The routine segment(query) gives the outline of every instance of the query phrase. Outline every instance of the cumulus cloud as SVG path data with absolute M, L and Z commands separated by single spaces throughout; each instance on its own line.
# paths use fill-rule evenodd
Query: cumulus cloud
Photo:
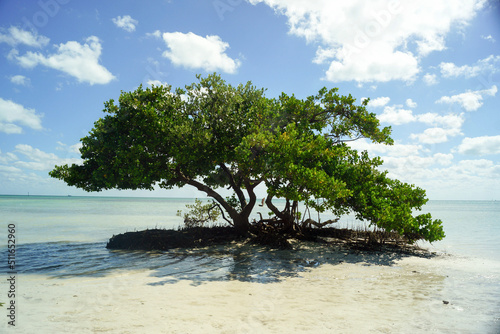
M 50 153 L 45 152 L 26 144 L 19 144 L 15 146 L 15 152 L 20 154 L 28 158 L 28 161 L 24 161 L 20 160 L 13 162 L 14 166 L 19 168 L 40 171 L 52 170 L 55 165 L 72 164 L 81 164 L 83 160 L 75 158 L 59 158 L 56 154 Z
M 30 79 L 22 75 L 17 75 L 10 77 L 10 80 L 13 84 L 18 85 L 25 86 L 29 86 L 30 84 Z
M 500 71 L 500 56 L 489 55 L 491 56 L 480 60 L 471 66 L 468 65 L 458 66 L 453 63 L 449 62 L 443 62 L 439 65 L 442 76 L 448 78 L 454 78 L 462 76 L 466 78 L 470 78 L 475 77 L 482 74 L 489 73 L 487 74 L 495 73 Z
M 18 158 L 15 154 L 10 152 L 5 154 L 2 153 L 0 149 L 0 164 L 6 164 L 16 160 L 18 160 Z
M 483 103 L 482 101 L 484 96 L 495 96 L 497 92 L 497 88 L 494 84 L 490 89 L 474 91 L 469 91 L 457 95 L 449 96 L 444 96 L 435 102 L 440 103 L 452 104 L 456 103 L 458 104 L 467 111 L 476 111 L 481 107 Z
M 220 71 L 231 74 L 235 72 L 241 64 L 240 60 L 231 58 L 224 52 L 229 48 L 229 44 L 223 41 L 219 36 L 213 35 L 203 37 L 190 32 L 186 34 L 179 32 L 165 33 L 162 36 L 169 50 L 164 52 L 163 56 L 169 59 L 176 66 L 180 66 L 191 69 L 202 69 L 208 72 L 216 71 Z
M 369 101 L 368 105 L 372 107 L 380 107 L 385 106 L 388 102 L 389 104 L 390 98 L 388 97 L 379 97 Z
M 407 182 L 415 183 L 415 181 L 423 180 L 428 180 L 436 169 L 452 166 L 454 157 L 451 153 L 433 153 L 421 144 L 405 144 L 397 141 L 394 145 L 386 145 L 373 143 L 363 139 L 349 143 L 350 146 L 358 150 L 366 150 L 372 156 L 380 156 L 384 162 L 380 169 L 389 171 L 389 176 Z
M 56 47 L 56 53 L 46 56 L 38 52 L 28 52 L 24 55 L 20 56 L 14 56 L 20 65 L 25 68 L 32 68 L 41 65 L 61 71 L 74 77 L 80 82 L 86 82 L 90 84 L 107 84 L 115 78 L 105 67 L 98 63 L 102 49 L 101 43 L 97 37 L 92 36 L 86 39 L 83 45 L 75 41 L 70 41 L 66 43 L 62 43 Z
M 413 155 L 397 157 L 383 157 L 386 167 L 390 169 L 392 173 L 396 173 L 403 176 L 406 179 L 411 179 L 411 174 L 419 173 L 423 170 L 429 168 L 433 166 L 448 166 L 452 164 L 453 156 L 452 154 L 435 153 L 437 154 L 425 156 Z
M 494 197 L 498 196 L 500 187 L 500 165 L 490 160 L 482 159 L 476 159 L 458 160 L 454 154 L 457 150 L 447 153 L 434 153 L 427 145 L 419 144 L 405 144 L 398 141 L 391 146 L 373 143 L 365 139 L 348 143 L 352 147 L 359 150 L 366 150 L 372 156 L 380 156 L 384 162 L 380 169 L 389 171 L 388 176 L 424 188 L 431 199 L 461 199 L 482 198 L 486 195 Z M 500 147 L 499 143 L 492 136 L 484 140 L 478 140 L 477 146 L 482 146 L 486 140 L 492 149 L 487 154 L 495 153 L 495 147 Z M 454 189 L 451 193 L 444 189 Z
M 441 126 L 446 128 L 450 128 L 459 129 L 461 128 L 465 120 L 463 114 L 455 114 L 441 115 L 434 113 L 427 113 L 421 114 L 416 116 L 416 119 L 420 122 L 430 125 L 435 126 Z
M 166 86 L 169 85 L 165 82 L 163 82 L 159 80 L 148 80 L 147 83 L 147 85 L 152 86 Z
M 394 80 L 399 80 L 412 81 L 417 73 L 419 72 L 418 65 L 416 58 L 409 54 L 399 51 L 390 52 L 382 47 L 372 46 L 367 50 L 363 50 L 367 53 L 352 54 L 341 57 L 341 61 L 337 60 L 331 60 L 328 70 L 325 73 L 324 80 L 335 82 L 347 81 L 370 82 L 376 81 L 381 82 L 386 82 Z
M 118 27 L 123 29 L 128 32 L 132 32 L 135 31 L 138 21 L 134 19 L 129 15 L 122 16 L 124 17 L 119 16 L 115 18 L 112 19 L 112 22 Z
M 361 139 L 348 143 L 353 148 L 362 151 L 366 150 L 367 151 L 374 155 L 380 156 L 397 157 L 413 156 L 418 155 L 426 151 L 422 145 L 414 144 L 403 144 L 397 141 L 392 145 L 388 145 L 375 143 L 371 142 L 366 139 Z
M 13 47 L 15 47 L 20 44 L 26 45 L 32 47 L 41 48 L 45 46 L 49 43 L 50 39 L 44 36 L 40 36 L 36 33 L 30 31 L 26 31 L 13 26 L 8 29 L 8 34 L 3 34 L 0 29 L 0 43 L 6 43 Z
M 467 137 L 463 139 L 462 143 L 457 147 L 457 152 L 468 155 L 476 155 L 480 156 L 489 155 L 500 154 L 500 135 L 495 136 L 484 136 L 471 138 Z
M 417 103 L 415 102 L 411 99 L 407 99 L 406 102 L 406 106 L 409 108 L 415 108 L 417 107 Z
M 250 0 L 251 4 L 264 3 L 287 17 L 291 34 L 302 37 L 308 42 L 313 42 L 318 46 L 314 63 L 328 65 L 324 79 L 335 82 L 344 81 L 354 81 L 363 82 L 399 80 L 412 81 L 420 71 L 419 60 L 432 52 L 446 49 L 445 38 L 451 30 L 465 26 L 485 4 L 487 0 L 445 0 L 437 2 L 432 0 L 405 2 L 386 0 L 363 0 L 341 1 L 320 0 L 314 1 L 266 0 Z
M 0 97 L 0 131 L 9 134 L 19 134 L 23 131 L 21 126 L 25 126 L 35 130 L 42 130 L 41 119 L 42 115 L 36 113 L 34 109 L 29 109 L 10 100 L 5 100 Z
M 380 115 L 378 117 L 380 121 L 396 125 L 400 125 L 412 122 L 417 120 L 412 111 L 407 109 L 403 109 L 402 106 L 397 105 L 395 106 L 389 106 L 385 107 L 383 113 Z
M 377 118 L 382 122 L 394 125 L 401 125 L 413 122 L 420 122 L 432 127 L 427 129 L 422 133 L 414 134 L 409 135 L 411 139 L 415 139 L 424 144 L 433 144 L 446 142 L 452 137 L 462 134 L 461 129 L 465 119 L 463 114 L 453 114 L 441 115 L 434 113 L 414 114 L 412 110 L 408 109 L 404 109 L 402 105 L 396 105 L 392 106 L 386 106 L 383 111 Z M 417 106 L 410 98 L 405 103 L 410 106 Z
M 417 121 L 434 127 L 426 129 L 423 133 L 413 134 L 409 135 L 411 139 L 415 139 L 424 144 L 435 144 L 447 142 L 451 138 L 462 134 L 461 129 L 464 122 L 464 114 L 450 114 L 442 116 L 435 113 L 426 113 L 418 115 L 415 117 Z
M 462 134 L 460 129 L 454 128 L 448 128 L 434 127 L 426 129 L 423 133 L 415 134 L 411 134 L 410 137 L 412 139 L 416 139 L 420 142 L 426 144 L 434 144 L 443 143 L 448 141 L 450 137 L 454 137 L 458 135 Z
M 423 76 L 423 81 L 429 86 L 434 85 L 438 83 L 437 78 L 438 77 L 434 74 L 430 74 L 428 73 Z

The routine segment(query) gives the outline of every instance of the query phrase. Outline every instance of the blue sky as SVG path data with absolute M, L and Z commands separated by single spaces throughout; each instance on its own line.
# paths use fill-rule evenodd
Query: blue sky
M 275 97 L 282 92 L 304 98 L 315 93 L 322 87 L 339 87 L 341 94 L 351 94 L 359 100 L 370 97 L 369 109 L 378 115 L 384 126 L 392 125 L 396 145 L 388 147 L 359 141 L 352 145 L 382 157 L 391 176 L 425 188 L 430 199 L 500 199 L 500 6 L 497 1 L 475 0 L 406 1 L 392 0 L 313 1 L 299 0 L 213 0 L 85 1 L 67 0 L 7 1 L 0 2 L 0 194 L 79 195 L 87 193 L 50 178 L 48 174 L 55 164 L 79 162 L 79 141 L 102 115 L 103 103 L 111 98 L 117 99 L 121 91 L 135 90 L 137 86 L 166 83 L 178 88 L 194 82 L 196 74 L 220 73 L 227 82 L 235 84 L 251 81 L 258 87 L 267 88 L 266 96 Z M 188 188 L 148 192 L 108 191 L 98 195 L 155 196 L 197 196 L 196 192 Z

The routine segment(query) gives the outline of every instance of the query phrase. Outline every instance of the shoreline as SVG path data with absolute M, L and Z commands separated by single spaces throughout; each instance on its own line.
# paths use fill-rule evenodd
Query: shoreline
M 201 279 L 164 275 L 154 270 L 116 270 L 103 277 L 86 277 L 52 278 L 42 275 L 19 275 L 18 316 L 16 329 L 21 333 L 52 333 L 56 332 L 95 333 L 138 333 L 142 332 L 163 333 L 347 333 L 357 332 L 372 333 L 428 332 L 451 333 L 481 332 L 478 326 L 487 326 L 477 316 L 483 312 L 467 306 L 467 300 L 459 299 L 449 281 L 461 267 L 462 263 L 449 263 L 451 256 L 439 255 L 433 258 L 411 256 L 395 258 L 391 261 L 373 252 L 353 252 L 330 255 L 344 260 L 310 267 L 294 276 L 283 276 L 278 282 L 252 282 L 235 279 L 224 280 L 207 278 Z

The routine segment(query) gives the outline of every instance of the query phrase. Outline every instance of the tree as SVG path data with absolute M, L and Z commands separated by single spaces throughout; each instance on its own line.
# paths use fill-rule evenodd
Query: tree
M 255 189 L 259 184 L 265 184 L 267 191 L 265 202 L 284 232 L 300 229 L 298 203 L 302 202 L 320 212 L 328 210 L 338 215 L 354 211 L 358 217 L 388 231 L 395 231 L 411 240 L 422 239 L 433 241 L 442 239 L 444 234 L 440 220 L 433 220 L 429 214 L 413 215 L 413 210 L 420 210 L 427 200 L 423 189 L 387 177 L 387 172 L 379 170 L 382 163 L 381 158 L 369 158 L 367 151 L 359 152 L 348 145 L 349 141 L 366 138 L 376 143 L 392 145 L 390 127 L 381 128 L 376 115 L 366 110 L 367 100 L 356 106 L 353 96 L 340 96 L 337 89 L 321 89 L 318 94 L 302 100 L 285 94 L 273 99 L 265 97 L 263 89 L 258 89 L 250 83 L 234 87 L 226 83 L 220 76 L 213 74 L 181 89 L 172 90 L 171 86 L 139 87 L 135 92 L 122 92 L 117 106 L 112 99 L 104 104 L 106 116 L 98 120 L 88 135 L 82 139 L 82 165 L 56 166 L 50 175 L 87 191 L 99 191 L 105 189 L 152 189 L 155 184 L 165 188 L 193 186 L 215 200 L 227 213 L 233 226 L 241 233 L 245 233 L 252 227 L 249 217 L 257 201 Z M 272 198 L 285 198 L 286 206 L 280 210 L 273 204 Z M 234 196 L 225 198 L 219 194 L 222 187 L 232 190 Z

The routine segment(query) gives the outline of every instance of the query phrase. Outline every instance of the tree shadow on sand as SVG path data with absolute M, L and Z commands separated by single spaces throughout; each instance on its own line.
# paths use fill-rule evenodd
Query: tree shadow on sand
M 65 242 L 19 245 L 19 264 L 17 268 L 20 274 L 42 274 L 54 278 L 89 277 L 105 277 L 118 270 L 149 270 L 151 275 L 159 280 L 151 285 L 171 284 L 184 280 L 191 281 L 194 286 L 205 282 L 234 280 L 261 283 L 274 283 L 290 277 L 299 277 L 301 273 L 323 265 L 336 265 L 348 263 L 370 266 L 393 266 L 401 259 L 412 256 L 427 257 L 435 256 L 427 252 L 395 248 L 367 249 L 361 244 L 355 245 L 336 242 L 326 243 L 307 241 L 296 241 L 291 249 L 275 249 L 242 241 L 195 248 L 178 248 L 165 251 L 117 250 L 106 249 L 103 243 L 79 243 Z
M 363 249 L 352 245 L 330 244 L 320 244 L 313 242 L 302 242 L 293 249 L 281 250 L 248 244 L 236 244 L 210 247 L 202 249 L 179 251 L 178 256 L 183 259 L 174 265 L 158 267 L 152 271 L 151 276 L 156 277 L 160 280 L 149 285 L 157 285 L 173 284 L 183 280 L 191 281 L 193 286 L 212 281 L 225 281 L 234 280 L 259 283 L 274 283 L 290 277 L 298 277 L 301 273 L 323 265 L 339 265 L 343 263 L 359 264 L 369 266 L 394 266 L 400 259 L 413 256 L 430 258 L 436 255 L 424 251 L 387 248 L 377 249 Z

